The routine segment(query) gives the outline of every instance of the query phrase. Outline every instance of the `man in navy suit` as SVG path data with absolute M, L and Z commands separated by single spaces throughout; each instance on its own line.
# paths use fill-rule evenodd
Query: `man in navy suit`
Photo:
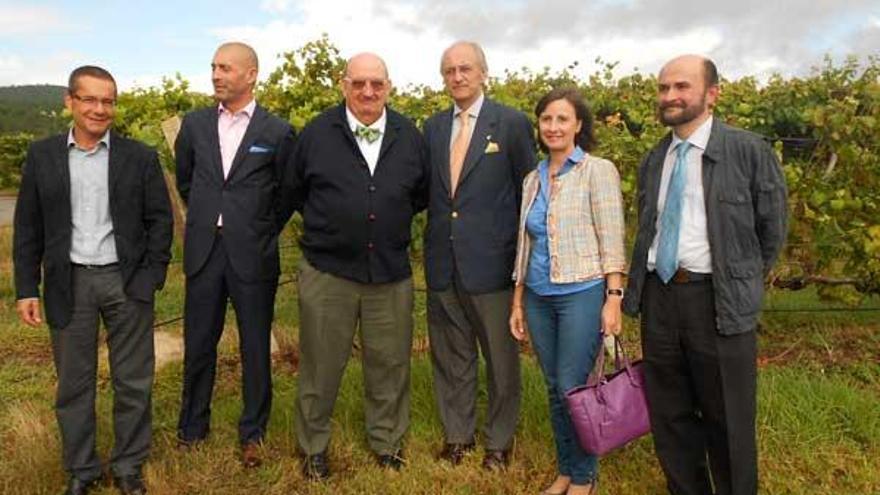
M 522 180 L 535 165 L 533 128 L 524 114 L 484 97 L 483 87 L 488 71 L 484 53 L 477 43 L 457 41 L 442 54 L 441 71 L 446 89 L 454 101 L 453 107 L 434 115 L 425 123 L 424 133 L 429 149 L 431 174 L 427 225 L 424 250 L 428 296 L 428 320 L 435 389 L 446 440 L 441 456 L 456 465 L 473 446 L 476 423 L 475 406 L 477 392 L 478 344 L 486 363 L 489 400 L 484 434 L 486 453 L 483 466 L 488 469 L 504 468 L 508 463 L 519 410 L 520 384 L 518 348 L 508 331 L 508 324 Z
M 212 62 L 212 79 L 217 105 L 185 115 L 176 143 L 177 183 L 181 196 L 188 206 L 184 252 L 186 283 L 184 330 L 184 382 L 178 432 L 181 446 L 191 445 L 204 439 L 209 432 L 210 404 L 216 371 L 217 345 L 223 330 L 227 303 L 230 298 L 236 312 L 242 366 L 243 410 L 239 423 L 242 463 L 246 468 L 260 465 L 259 446 L 265 434 L 271 406 L 270 336 L 279 267 L 278 236 L 292 212 L 293 205 L 282 201 L 283 170 L 295 137 L 290 125 L 256 104 L 253 92 L 258 70 L 257 56 L 251 47 L 241 43 L 225 43 L 218 48 Z
M 101 476 L 101 462 L 96 452 L 96 426 L 95 403 L 99 318 L 105 324 L 114 396 L 113 421 L 115 444 L 109 461 L 115 484 L 121 494 L 145 494 L 141 468 L 149 453 L 151 434 L 151 396 L 154 366 L 153 338 L 154 292 L 164 285 L 172 238 L 172 218 L 168 194 L 156 152 L 141 143 L 122 137 L 111 130 L 116 108 L 117 85 L 109 72 L 97 66 L 82 66 L 71 72 L 64 103 L 74 119 L 71 131 L 32 143 L 23 169 L 14 222 L 13 253 L 18 312 L 23 322 L 33 327 L 42 323 L 39 294 L 41 282 L 57 377 L 56 413 L 61 435 L 64 466 L 70 477 L 65 495 L 85 495 Z

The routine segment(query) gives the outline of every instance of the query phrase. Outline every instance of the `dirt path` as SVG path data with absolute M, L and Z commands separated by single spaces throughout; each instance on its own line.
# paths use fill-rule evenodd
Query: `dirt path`
M 12 225 L 14 213 L 15 208 L 16 196 L 1 195 L 0 198 L 0 226 Z

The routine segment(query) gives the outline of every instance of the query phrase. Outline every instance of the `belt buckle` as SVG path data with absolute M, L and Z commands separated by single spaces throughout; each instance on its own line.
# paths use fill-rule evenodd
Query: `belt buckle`
M 685 270 L 680 268 L 676 270 L 676 271 L 672 279 L 675 283 L 684 284 L 682 283 L 686 283 L 690 282 L 688 272 Z

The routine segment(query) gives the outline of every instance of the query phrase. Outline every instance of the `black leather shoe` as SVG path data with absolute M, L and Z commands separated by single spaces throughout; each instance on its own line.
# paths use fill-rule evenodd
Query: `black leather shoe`
M 96 480 L 85 482 L 71 475 L 66 489 L 63 495 L 87 495 L 92 488 L 97 484 Z
M 378 465 L 383 468 L 390 469 L 398 471 L 402 468 L 405 463 L 402 452 L 399 449 L 396 453 L 390 454 L 386 454 L 378 455 L 377 458 Z
M 310 480 L 317 481 L 325 479 L 330 476 L 330 471 L 327 458 L 326 453 L 320 453 L 318 454 L 310 455 L 303 457 L 302 471 L 303 475 Z
M 486 470 L 493 471 L 502 471 L 506 469 L 509 464 L 509 452 L 504 450 L 486 450 L 485 456 L 482 463 L 482 467 Z
M 468 452 L 472 451 L 475 446 L 474 442 L 470 442 L 468 443 L 446 443 L 439 455 L 439 458 L 447 461 L 454 465 L 460 464 Z
M 114 477 L 114 483 L 118 491 L 123 495 L 145 495 L 147 491 L 142 478 L 141 474 L 134 474 L 120 477 Z

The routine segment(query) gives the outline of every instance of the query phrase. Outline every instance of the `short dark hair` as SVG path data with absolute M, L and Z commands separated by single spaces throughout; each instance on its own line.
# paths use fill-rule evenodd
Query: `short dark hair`
M 112 82 L 115 89 L 116 85 L 115 80 L 109 71 L 100 67 L 91 65 L 85 65 L 77 68 L 72 71 L 69 77 L 67 90 L 69 95 L 73 95 L 77 88 L 79 78 L 87 76 Z
M 707 88 L 719 85 L 719 76 L 717 68 L 715 64 L 712 60 L 708 58 L 704 58 L 703 63 L 705 83 Z
M 535 110 L 535 114 L 538 120 L 548 105 L 555 101 L 564 99 L 574 107 L 577 120 L 581 120 L 581 128 L 575 137 L 575 144 L 579 146 L 585 151 L 590 151 L 595 147 L 596 143 L 593 133 L 594 121 L 592 113 L 589 107 L 583 98 L 578 88 L 574 87 L 562 87 L 553 89 L 541 98 L 537 104 Z M 546 153 L 549 150 L 538 135 L 538 142 L 540 149 Z

